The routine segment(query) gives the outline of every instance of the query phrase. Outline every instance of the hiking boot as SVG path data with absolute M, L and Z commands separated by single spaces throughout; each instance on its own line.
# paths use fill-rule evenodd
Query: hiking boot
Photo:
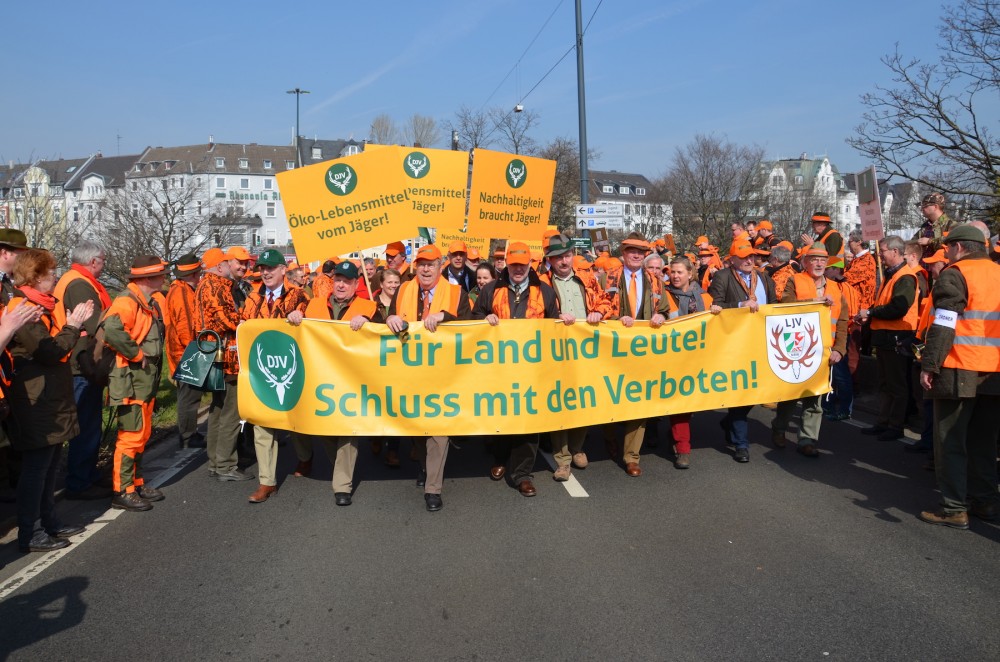
M 113 497 L 111 503 L 113 509 L 119 509 L 138 512 L 151 510 L 154 507 L 149 503 L 141 498 L 137 492 L 122 492 Z

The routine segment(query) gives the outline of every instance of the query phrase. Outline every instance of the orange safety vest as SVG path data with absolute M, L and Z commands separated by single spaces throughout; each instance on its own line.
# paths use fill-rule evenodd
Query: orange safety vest
M 162 320 L 162 314 L 155 298 L 151 296 L 151 303 L 147 306 L 143 300 L 143 294 L 134 283 L 130 283 L 124 293 L 116 298 L 104 316 L 104 321 L 109 317 L 117 315 L 121 319 L 125 330 L 140 349 L 139 355 L 130 359 L 125 357 L 112 347 L 106 344 L 111 350 L 116 352 L 116 367 L 121 368 L 128 366 L 129 361 L 140 361 L 143 357 L 141 346 L 156 320 Z
M 871 330 L 880 330 L 913 331 L 917 328 L 918 316 L 918 303 L 919 295 L 915 284 L 915 292 L 913 301 L 904 317 L 900 319 L 888 320 L 871 317 Z M 875 306 L 887 305 L 891 300 L 895 284 L 903 277 L 910 276 L 916 280 L 917 269 L 904 264 L 893 274 L 892 278 L 883 283 L 875 302 Z
M 40 320 L 46 327 L 50 337 L 55 337 L 64 326 L 56 317 L 53 309 L 53 313 L 43 312 Z M 24 297 L 13 297 L 8 303 L 5 313 L 9 313 L 28 300 Z M 65 356 L 60 359 L 60 362 L 67 362 L 71 353 L 69 351 Z M 59 307 L 57 303 L 56 309 Z
M 666 297 L 668 306 L 668 319 L 674 319 L 681 316 L 678 305 L 676 301 L 668 289 L 664 288 L 664 296 Z M 712 297 L 708 293 L 703 291 L 701 295 L 706 312 L 710 309 L 712 304 Z
M 837 232 L 835 229 L 831 228 L 820 237 L 818 241 L 826 246 L 826 241 L 832 234 L 836 234 Z M 829 257 L 836 257 L 841 261 L 845 261 L 845 254 L 844 247 L 845 243 L 842 237 L 841 246 L 839 252 L 834 256 Z
M 959 260 L 947 269 L 958 268 L 965 280 L 968 293 L 968 301 L 965 311 L 959 315 L 955 327 L 955 341 L 943 363 L 944 367 L 980 372 L 1000 372 L 1000 288 L 996 287 L 1000 279 L 1000 266 L 987 259 Z
M 358 316 L 362 316 L 371 320 L 377 309 L 376 304 L 370 300 L 356 296 L 348 307 L 340 321 L 349 321 Z M 310 300 L 305 312 L 304 317 L 312 319 L 329 320 L 333 320 L 333 313 L 329 299 L 322 299 L 314 298 Z
M 918 342 L 922 342 L 926 339 L 926 334 L 934 317 L 935 309 L 933 302 L 933 294 L 927 296 L 919 316 L 916 332 L 916 338 Z
M 838 282 L 827 279 L 826 284 L 825 294 L 830 296 L 833 300 L 831 307 L 831 342 L 835 342 L 838 321 L 840 317 L 843 305 L 843 292 Z M 814 279 L 806 273 L 796 273 L 792 278 L 795 288 L 796 298 L 801 301 L 820 298 Z
M 396 314 L 407 322 L 417 322 L 420 316 L 421 304 L 419 300 L 420 287 L 416 279 L 402 283 L 397 293 L 396 304 Z M 456 317 L 462 290 L 461 286 L 452 284 L 441 276 L 435 286 L 429 312 L 434 313 L 445 311 Z

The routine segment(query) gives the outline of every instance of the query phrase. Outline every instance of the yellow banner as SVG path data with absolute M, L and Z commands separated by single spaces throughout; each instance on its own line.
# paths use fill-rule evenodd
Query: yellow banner
M 410 192 L 412 180 L 404 175 L 400 151 L 394 148 L 381 148 L 344 158 L 283 172 L 276 175 L 296 253 L 300 263 L 327 259 L 331 255 L 339 255 L 417 235 L 417 226 L 424 224 L 427 217 L 415 208 L 415 202 Z
M 480 257 L 487 260 L 491 257 L 489 252 L 490 240 L 483 238 L 470 236 L 466 233 L 461 231 L 454 231 L 437 229 L 435 239 L 435 243 L 443 253 L 447 253 L 451 243 L 455 241 L 462 241 L 470 251 L 474 248 L 479 251 Z
M 469 235 L 487 238 L 522 240 L 539 240 L 549 220 L 556 161 L 491 151 L 477 148 L 474 152 L 467 231 Z
M 483 435 L 531 433 L 662 415 L 786 400 L 829 391 L 830 309 L 817 304 L 764 305 L 756 315 L 743 308 L 685 316 L 655 329 L 639 323 L 629 330 L 617 322 L 565 325 L 554 320 L 503 320 L 495 328 L 482 321 L 443 324 L 432 334 L 416 323 L 410 325 L 408 342 L 403 343 L 383 325 L 367 324 L 358 332 L 351 331 L 348 323 L 307 320 L 297 327 L 280 320 L 251 320 L 240 325 L 237 335 L 241 368 L 238 391 L 240 416 L 254 424 L 318 435 Z

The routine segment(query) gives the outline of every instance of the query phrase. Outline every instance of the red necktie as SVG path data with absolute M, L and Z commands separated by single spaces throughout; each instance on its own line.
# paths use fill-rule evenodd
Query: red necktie
M 426 318 L 429 313 L 430 309 L 431 301 L 431 295 L 430 291 L 425 290 L 421 290 L 422 298 L 423 299 L 422 310 L 420 319 L 422 320 Z
M 273 312 L 273 308 L 274 298 L 273 292 L 268 292 L 267 303 L 268 310 L 269 314 Z

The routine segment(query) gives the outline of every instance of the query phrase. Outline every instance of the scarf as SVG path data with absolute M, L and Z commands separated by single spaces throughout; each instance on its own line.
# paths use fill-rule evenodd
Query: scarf
M 44 294 L 29 286 L 23 286 L 19 288 L 26 298 L 33 303 L 43 307 L 50 315 L 54 310 L 56 301 L 55 297 L 50 294 Z
M 84 276 L 90 283 L 97 293 L 101 302 L 102 310 L 107 310 L 111 304 L 111 298 L 105 287 L 84 267 L 78 264 L 74 264 L 70 267 Z

